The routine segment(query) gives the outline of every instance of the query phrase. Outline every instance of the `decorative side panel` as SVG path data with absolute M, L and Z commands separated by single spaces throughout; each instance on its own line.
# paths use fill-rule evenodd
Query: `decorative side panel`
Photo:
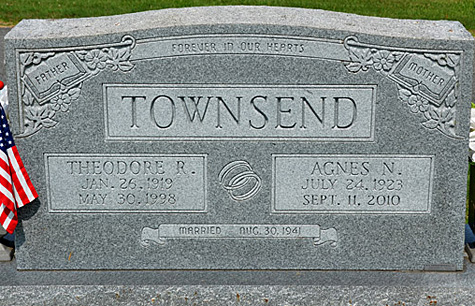
M 422 118 L 421 123 L 424 128 L 437 130 L 449 138 L 459 138 L 455 133 L 455 116 L 457 99 L 460 94 L 458 84 L 460 65 L 462 55 L 460 51 L 426 50 L 406 49 L 360 43 L 356 37 L 351 36 L 346 38 L 344 43 L 351 61 L 345 65 L 350 73 L 367 72 L 370 68 L 397 82 L 400 101 L 407 105 L 410 112 Z
M 17 56 L 19 60 L 18 84 L 21 97 L 20 118 L 23 122 L 23 132 L 17 137 L 27 137 L 39 131 L 43 128 L 50 128 L 55 126 L 58 122 L 55 116 L 58 111 L 65 112 L 69 111 L 71 103 L 75 102 L 80 96 L 82 85 L 85 80 L 95 76 L 104 70 L 128 72 L 135 67 L 129 60 L 132 51 L 135 46 L 135 38 L 125 35 L 120 43 L 94 46 L 69 48 L 48 51 L 32 50 L 19 50 Z

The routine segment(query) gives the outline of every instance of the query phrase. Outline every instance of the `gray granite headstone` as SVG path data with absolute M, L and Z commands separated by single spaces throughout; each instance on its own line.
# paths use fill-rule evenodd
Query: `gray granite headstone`
M 6 76 L 4 64 L 4 52 L 2 51 L 0 51 L 0 80 L 4 82 L 6 81 Z M 0 50 L 3 50 L 4 48 L 4 37 L 8 32 L 11 28 L 4 27 L 0 27 Z
M 463 245 L 469 116 L 472 88 L 474 40 L 459 22 L 392 20 L 313 10 L 263 7 L 207 7 L 156 11 L 118 16 L 70 20 L 24 20 L 5 37 L 11 120 L 18 147 L 40 198 L 20 211 L 22 221 L 16 232 L 17 266 L 20 270 L 168 269 L 325 270 L 461 270 L 463 266 Z

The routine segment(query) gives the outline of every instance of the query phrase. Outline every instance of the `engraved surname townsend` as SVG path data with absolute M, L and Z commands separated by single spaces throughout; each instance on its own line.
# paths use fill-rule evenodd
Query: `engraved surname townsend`
M 49 154 L 45 157 L 46 162 L 48 181 L 48 195 L 49 211 L 54 212 L 201 212 L 206 211 L 206 156 L 202 155 L 93 155 L 71 154 Z
M 334 139 L 371 140 L 373 136 L 375 93 L 376 86 L 368 85 L 314 86 L 248 86 L 226 85 L 219 86 L 153 85 L 142 85 L 138 84 L 122 85 L 105 84 L 104 91 L 107 139 L 147 139 L 151 138 L 164 139 L 168 138 L 183 139 L 224 139 L 228 138 L 261 139 L 301 139 L 316 140 L 321 139 L 330 140 Z
M 394 156 L 308 155 L 273 155 L 273 199 L 272 209 L 274 213 L 430 213 L 430 203 L 432 188 L 432 156 Z

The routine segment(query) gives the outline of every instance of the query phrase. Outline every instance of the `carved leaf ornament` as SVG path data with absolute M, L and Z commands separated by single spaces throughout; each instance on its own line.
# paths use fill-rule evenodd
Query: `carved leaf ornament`
M 124 36 L 120 43 L 63 50 L 52 52 L 23 52 L 19 54 L 20 66 L 20 88 L 24 114 L 24 131 L 17 137 L 26 137 L 34 134 L 44 128 L 54 127 L 58 122 L 55 118 L 56 112 L 67 112 L 72 104 L 80 97 L 83 82 L 107 69 L 114 71 L 129 72 L 135 67 L 130 61 L 131 52 L 135 45 L 135 39 L 130 36 Z
M 345 63 L 347 70 L 352 73 L 366 72 L 371 69 L 389 78 L 397 83 L 398 93 L 400 101 L 406 105 L 411 113 L 418 114 L 422 117 L 421 125 L 425 128 L 432 130 L 437 130 L 446 136 L 452 138 L 461 138 L 455 134 L 455 122 L 456 104 L 459 94 L 458 81 L 461 53 L 454 51 L 439 51 L 442 53 L 432 53 L 422 50 L 408 50 L 360 43 L 356 37 L 350 36 L 345 39 L 344 45 L 348 52 L 350 61 Z

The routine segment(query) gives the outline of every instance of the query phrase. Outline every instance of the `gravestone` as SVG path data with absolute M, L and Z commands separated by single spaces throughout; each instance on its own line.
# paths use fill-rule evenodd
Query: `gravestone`
M 22 220 L 16 232 L 18 270 L 228 270 L 462 270 L 469 116 L 472 87 L 474 38 L 458 22 L 392 20 L 305 9 L 257 7 L 210 7 L 148 12 L 120 16 L 65 20 L 23 20 L 5 37 L 11 120 L 19 150 L 40 198 L 20 211 Z

